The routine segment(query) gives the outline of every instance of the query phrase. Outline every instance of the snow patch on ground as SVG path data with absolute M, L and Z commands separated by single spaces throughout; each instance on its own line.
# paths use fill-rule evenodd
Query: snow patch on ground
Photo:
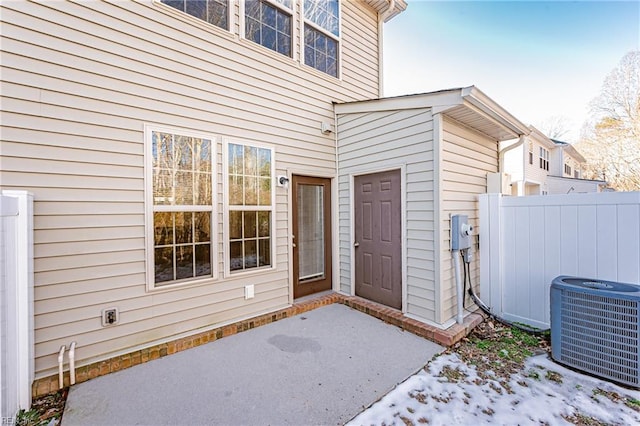
M 348 425 L 403 425 L 407 424 L 450 425 L 501 424 L 513 425 L 536 424 L 567 425 L 573 424 L 566 419 L 584 416 L 609 424 L 626 425 L 640 424 L 640 391 L 627 389 L 565 368 L 553 362 L 546 354 L 532 357 L 527 360 L 523 371 L 512 376 L 508 381 L 493 377 L 480 377 L 474 366 L 465 365 L 455 353 L 437 357 L 421 371 L 400 384 L 391 392 L 352 420 Z

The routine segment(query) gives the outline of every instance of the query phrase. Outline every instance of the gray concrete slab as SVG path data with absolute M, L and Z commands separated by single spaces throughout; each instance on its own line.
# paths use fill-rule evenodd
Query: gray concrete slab
M 73 386 L 70 390 L 61 425 L 326 425 L 343 424 L 426 364 L 437 353 L 443 350 L 441 346 L 342 305 L 334 304 L 299 315 Z

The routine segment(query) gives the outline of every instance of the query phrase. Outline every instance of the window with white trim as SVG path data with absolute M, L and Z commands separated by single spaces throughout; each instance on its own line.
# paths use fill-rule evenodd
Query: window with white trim
M 245 38 L 253 41 L 261 45 L 284 55 L 292 57 L 292 14 L 293 0 L 245 0 L 244 4 L 245 26 Z
M 529 142 L 529 164 L 532 165 L 533 165 L 533 158 L 534 154 L 533 151 L 534 151 L 533 147 L 533 143 L 531 142 Z
M 564 173 L 570 176 L 571 176 L 572 172 L 572 169 L 570 165 L 569 164 L 565 164 L 564 167 Z
M 151 205 L 149 209 L 152 218 L 148 222 L 149 247 L 153 254 L 153 267 L 149 269 L 152 275 L 151 288 L 189 282 L 213 276 L 213 254 L 212 221 L 214 217 L 214 177 L 213 173 L 214 143 L 213 138 L 200 137 L 177 131 L 147 129 L 148 154 L 151 158 L 147 161 L 148 167 L 147 200 Z
M 273 267 L 273 239 L 274 195 L 272 187 L 272 181 L 274 166 L 273 157 L 273 149 L 231 142 L 227 144 L 227 191 L 228 213 L 227 233 L 228 247 L 228 265 L 230 273 Z
M 548 171 L 549 169 L 549 151 L 546 149 L 540 146 L 539 151 L 539 166 L 540 168 Z
M 339 0 L 304 0 L 304 63 L 316 69 L 334 77 L 338 77 L 338 58 L 340 35 Z
M 229 30 L 229 0 L 161 0 L 161 2 L 176 9 L 209 23 L 226 30 Z

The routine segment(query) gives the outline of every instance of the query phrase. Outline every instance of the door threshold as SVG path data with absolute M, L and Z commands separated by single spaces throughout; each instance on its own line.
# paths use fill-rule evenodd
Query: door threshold
M 294 304 L 311 300 L 317 298 L 321 297 L 335 293 L 333 290 L 324 290 L 326 291 L 322 291 L 308 295 L 297 298 L 294 299 Z

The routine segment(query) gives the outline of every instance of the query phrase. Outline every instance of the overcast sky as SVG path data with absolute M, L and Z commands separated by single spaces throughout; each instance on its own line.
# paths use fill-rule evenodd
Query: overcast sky
M 628 51 L 640 49 L 640 0 L 622 2 L 604 1 L 562 1 L 540 2 L 508 1 L 452 1 L 408 0 L 408 9 L 385 25 L 384 42 L 384 63 L 385 97 L 475 85 L 526 124 L 537 124 L 551 116 L 566 116 L 571 132 L 563 138 L 574 143 L 588 114 L 589 102 L 597 95 L 606 76 Z

